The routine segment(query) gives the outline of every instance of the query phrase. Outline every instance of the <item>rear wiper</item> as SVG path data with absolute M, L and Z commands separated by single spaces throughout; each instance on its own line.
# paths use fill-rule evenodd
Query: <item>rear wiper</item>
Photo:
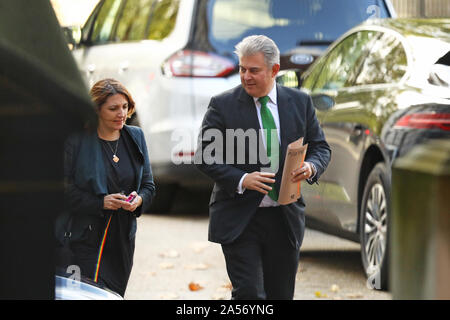
M 327 40 L 301 40 L 297 42 L 298 47 L 299 46 L 318 46 L 327 45 L 327 46 L 333 43 L 333 41 Z

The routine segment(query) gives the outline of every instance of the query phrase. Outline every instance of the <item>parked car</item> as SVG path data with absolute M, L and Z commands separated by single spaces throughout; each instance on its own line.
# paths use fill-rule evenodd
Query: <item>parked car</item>
M 254 34 L 264 34 L 272 38 L 278 45 L 282 54 L 281 63 L 283 69 L 292 68 L 304 70 L 324 51 L 329 44 L 351 27 L 367 19 L 375 17 L 390 17 L 395 15 L 390 1 L 376 0 L 351 0 L 329 1 L 305 0 L 159 0 L 101 0 L 81 30 L 71 30 L 70 35 L 74 47 L 73 54 L 89 85 L 104 77 L 114 77 L 121 81 L 131 92 L 136 101 L 136 116 L 130 123 L 140 125 L 144 131 L 148 142 L 153 171 L 158 188 L 154 209 L 167 210 L 176 186 L 181 185 L 190 187 L 212 185 L 210 180 L 199 174 L 192 164 L 197 137 L 201 122 L 211 97 L 240 83 L 237 57 L 233 52 L 235 46 L 243 37 Z M 189 139 L 179 139 L 183 136 Z
M 450 19 L 429 20 L 385 19 L 368 21 L 344 34 L 301 77 L 302 89 L 313 96 L 318 117 L 332 151 L 332 159 L 319 184 L 302 188 L 307 205 L 307 226 L 335 235 L 361 243 L 362 262 L 368 277 L 377 283 L 377 288 L 388 288 L 388 248 L 391 181 L 391 165 L 394 160 L 408 152 L 412 146 L 433 139 L 450 139 Z M 296 73 L 279 77 L 278 81 L 292 83 Z M 329 97 L 327 102 L 323 94 Z M 332 98 L 334 105 L 328 101 Z

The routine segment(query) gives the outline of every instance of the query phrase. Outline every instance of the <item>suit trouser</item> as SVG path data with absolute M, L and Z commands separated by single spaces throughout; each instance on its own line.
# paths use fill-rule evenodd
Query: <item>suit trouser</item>
M 289 230 L 280 207 L 271 207 L 267 208 L 259 208 L 243 232 L 236 240 L 229 244 L 222 244 L 222 248 L 225 258 L 228 274 L 233 286 L 232 299 L 293 299 L 295 285 L 295 281 L 299 258 L 299 250 L 294 247 L 289 239 Z

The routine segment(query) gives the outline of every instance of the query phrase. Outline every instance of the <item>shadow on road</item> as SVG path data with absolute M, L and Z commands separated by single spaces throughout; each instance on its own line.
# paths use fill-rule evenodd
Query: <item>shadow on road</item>
M 147 214 L 164 215 L 175 217 L 197 218 L 201 219 L 207 217 L 208 217 L 208 211 L 209 201 L 211 193 L 211 189 L 195 189 L 193 190 L 189 189 L 179 188 L 176 192 L 170 211 L 162 212 L 151 212 Z
M 171 213 L 184 214 L 204 215 L 208 215 L 208 209 L 211 192 L 211 189 L 197 189 L 195 190 L 180 188 L 177 193 L 175 200 L 170 211 Z
M 340 270 L 344 270 L 347 272 L 357 273 L 361 273 L 361 275 L 364 275 L 364 271 L 362 265 L 361 259 L 361 255 L 359 250 L 344 250 L 314 250 L 306 249 L 305 251 L 301 250 L 300 257 L 300 262 L 307 263 L 312 265 L 316 264 L 326 268 L 338 271 Z

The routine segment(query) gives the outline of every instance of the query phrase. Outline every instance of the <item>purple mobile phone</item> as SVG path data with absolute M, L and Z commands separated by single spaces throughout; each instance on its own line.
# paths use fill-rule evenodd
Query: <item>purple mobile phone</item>
M 125 201 L 129 203 L 131 203 L 136 197 L 137 196 L 133 194 L 129 196 Z

